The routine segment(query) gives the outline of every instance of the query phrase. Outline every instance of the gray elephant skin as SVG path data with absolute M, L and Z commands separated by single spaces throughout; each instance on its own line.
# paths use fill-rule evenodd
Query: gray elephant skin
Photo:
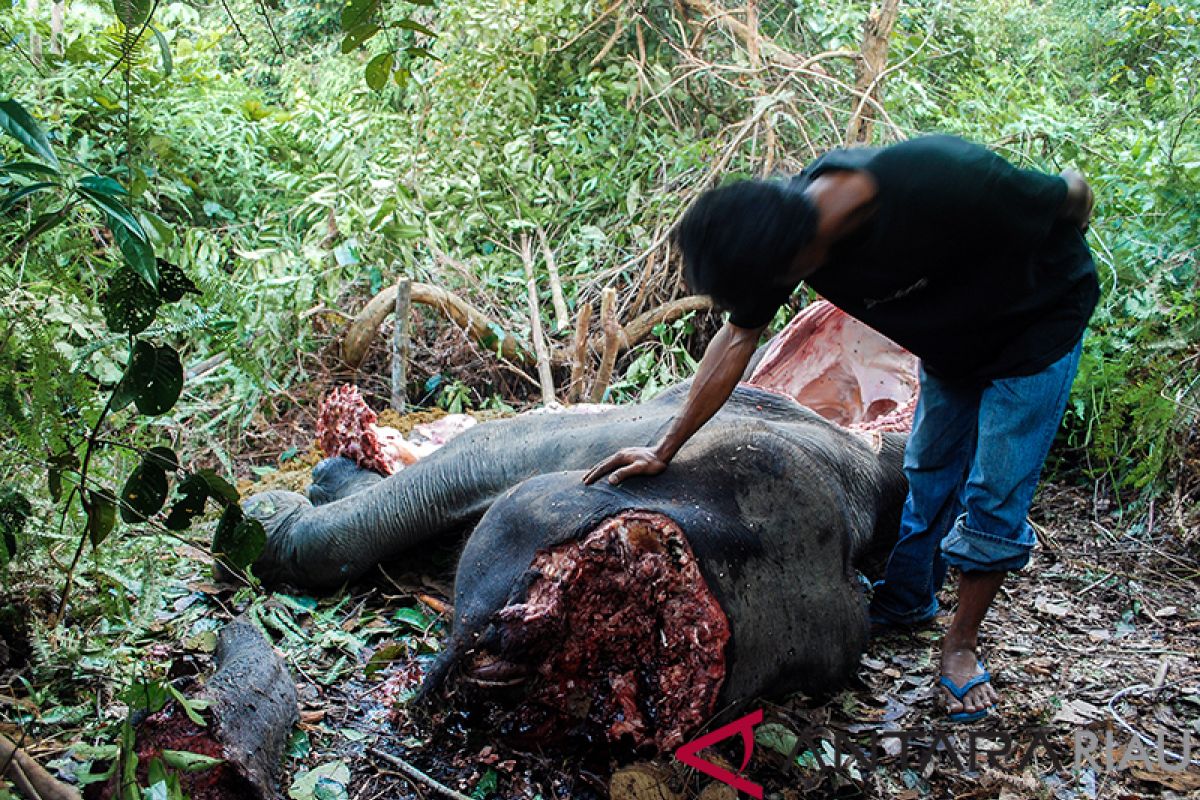
M 540 723 L 529 726 L 549 737 L 576 730 L 659 750 L 673 747 L 717 713 L 734 711 L 758 697 L 833 689 L 853 675 L 869 635 L 862 573 L 876 570 L 892 545 L 905 492 L 902 434 L 858 435 L 828 422 L 788 397 L 743 385 L 659 477 L 584 486 L 581 472 L 619 447 L 656 441 L 686 398 L 686 382 L 645 403 L 589 414 L 536 414 L 478 425 L 417 464 L 383 480 L 334 463 L 318 470 L 316 496 L 341 498 L 315 506 L 296 493 L 268 492 L 245 501 L 245 509 L 268 528 L 268 547 L 253 569 L 263 580 L 314 589 L 333 589 L 420 545 L 456 536 L 477 521 L 460 557 L 455 583 L 453 632 L 425 679 L 421 695 L 460 691 L 515 696 Z

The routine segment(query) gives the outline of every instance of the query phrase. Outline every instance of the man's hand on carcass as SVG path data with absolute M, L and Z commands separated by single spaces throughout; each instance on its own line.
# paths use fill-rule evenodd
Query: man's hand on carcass
M 650 476 L 660 474 L 687 440 L 720 409 L 732 393 L 751 359 L 764 326 L 756 329 L 744 329 L 727 322 L 710 343 L 700 363 L 685 405 L 662 440 L 656 446 L 624 448 L 595 466 L 582 480 L 589 485 L 608 475 L 610 484 L 617 484 L 626 478 L 637 475 Z
M 660 458 L 655 447 L 630 447 L 623 449 L 596 465 L 584 478 L 584 483 L 590 485 L 607 474 L 610 484 L 617 484 L 627 478 L 637 476 L 651 476 L 659 474 L 667 468 L 667 461 Z

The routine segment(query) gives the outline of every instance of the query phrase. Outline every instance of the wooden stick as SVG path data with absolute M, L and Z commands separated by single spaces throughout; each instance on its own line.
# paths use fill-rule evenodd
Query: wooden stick
M 601 321 L 604 339 L 604 348 L 600 366 L 593 384 L 590 399 L 592 403 L 598 403 L 602 401 L 611 380 L 621 338 L 622 331 L 616 316 L 616 307 L 617 294 L 614 288 L 608 287 L 603 290 L 601 298 Z
M 443 797 L 451 798 L 451 800 L 472 800 L 470 797 L 442 784 L 430 776 L 398 757 L 374 748 L 367 748 L 367 752 L 373 756 L 387 762 L 411 778 L 420 782 Z
M 569 326 L 569 314 L 565 300 L 555 257 L 550 247 L 544 230 L 539 224 L 537 231 L 543 256 L 549 275 L 552 302 L 555 313 L 556 323 L 556 332 L 565 331 Z
M 549 352 L 544 338 L 539 309 L 532 245 L 527 235 L 522 235 L 520 242 L 520 255 L 525 268 L 531 328 L 531 336 L 536 358 L 543 405 L 548 405 L 556 400 Z
M 55 779 L 24 751 L 16 746 L 7 736 L 0 734 L 0 766 L 4 767 L 3 775 L 11 780 L 21 793 L 29 800 L 81 800 L 81 795 L 73 788 Z
M 392 377 L 391 408 L 401 413 L 405 412 L 407 401 L 406 383 L 407 379 L 407 365 L 410 354 L 410 338 L 411 280 L 406 277 L 401 277 L 398 282 L 394 310 L 394 326 L 392 356 Z
M 571 372 L 567 395 L 567 403 L 577 402 L 583 391 L 588 360 L 589 347 L 588 332 L 592 315 L 592 307 L 589 303 L 580 307 L 576 325 L 572 349 Z

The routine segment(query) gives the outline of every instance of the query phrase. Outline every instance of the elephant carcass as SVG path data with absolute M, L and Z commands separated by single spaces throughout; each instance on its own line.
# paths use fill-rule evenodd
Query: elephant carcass
M 654 443 L 680 408 L 689 387 L 685 382 L 644 403 L 585 414 L 529 414 L 479 425 L 456 438 L 434 453 L 383 480 L 344 461 L 329 462 L 314 472 L 316 497 L 335 500 L 317 505 L 297 493 L 273 491 L 253 496 L 243 504 L 247 513 L 263 522 L 269 536 L 264 552 L 254 565 L 255 574 L 269 583 L 286 583 L 309 589 L 333 589 L 364 574 L 378 563 L 398 558 L 418 545 L 461 535 L 499 496 L 528 478 L 556 471 L 587 468 L 622 446 Z M 811 422 L 814 416 L 776 392 L 803 393 L 804 385 L 824 387 L 818 392 L 823 410 L 857 402 L 868 396 L 875 397 L 871 413 L 854 412 L 868 437 L 895 427 L 886 412 L 907 407 L 915 391 L 914 361 L 894 344 L 822 302 L 807 308 L 767 346 L 755 370 L 729 403 L 705 428 L 706 433 L 734 446 L 749 422 L 785 422 L 799 415 Z M 809 366 L 786 370 L 790 353 L 803 350 Z M 897 378 L 879 389 L 879 366 L 885 363 Z M 833 358 L 817 362 L 813 353 L 832 350 Z M 755 383 L 775 392 L 755 391 Z
M 534 738 L 556 739 L 567 733 L 657 749 L 672 749 L 720 710 L 734 709 L 759 696 L 831 689 L 852 675 L 868 637 L 865 585 L 858 572 L 891 549 L 905 492 L 902 462 L 904 435 L 884 432 L 872 441 L 832 424 L 789 399 L 750 388 L 739 389 L 723 418 L 701 430 L 661 476 L 584 486 L 579 471 L 537 476 L 508 491 L 490 507 L 468 540 L 457 568 L 453 633 L 422 688 L 426 694 L 443 685 L 471 693 L 520 694 L 523 725 Z

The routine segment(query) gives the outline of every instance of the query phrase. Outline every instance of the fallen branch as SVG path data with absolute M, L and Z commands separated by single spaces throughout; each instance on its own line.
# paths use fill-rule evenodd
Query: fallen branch
M 713 307 L 710 297 L 693 295 L 677 299 L 662 305 L 634 319 L 622 328 L 619 342 L 620 352 L 627 350 L 649 337 L 657 324 L 668 324 L 691 312 L 709 310 Z M 600 334 L 592 339 L 595 349 L 601 349 L 605 335 Z
M 80 800 L 81 796 L 76 790 L 54 778 L 31 757 L 4 734 L 0 734 L 0 766 L 5 767 L 0 774 L 9 779 L 27 800 Z
M 505 333 L 494 321 L 470 304 L 448 291 L 425 283 L 413 282 L 411 286 L 411 302 L 433 307 L 462 329 L 474 340 L 491 352 L 497 352 L 503 358 L 527 364 L 530 359 L 514 337 Z M 348 325 L 341 349 L 342 360 L 355 369 L 362 363 L 369 345 L 383 322 L 394 310 L 397 287 L 393 284 L 375 295 Z
M 420 782 L 438 794 L 453 800 L 472 800 L 470 797 L 442 784 L 435 779 L 400 758 L 382 751 L 375 748 L 368 748 L 367 752 L 373 756 L 387 762 L 409 777 Z

